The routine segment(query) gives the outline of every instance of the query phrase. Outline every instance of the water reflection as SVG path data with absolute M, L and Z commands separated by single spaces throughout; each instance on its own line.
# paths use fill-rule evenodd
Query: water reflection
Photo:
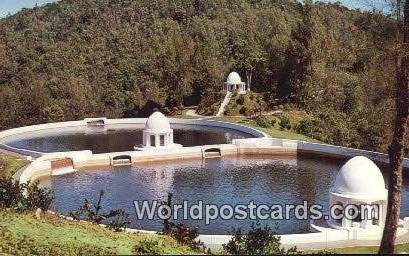
M 5 144 L 15 147 L 43 152 L 69 151 L 82 150 L 91 150 L 95 153 L 101 153 L 133 150 L 134 146 L 142 143 L 142 125 L 128 126 L 130 125 L 110 125 L 105 129 L 92 129 L 85 127 L 79 127 L 58 129 L 49 129 L 41 131 L 31 132 L 20 135 L 4 141 Z M 194 125 L 172 125 L 174 132 L 174 141 L 185 146 L 193 146 L 230 143 L 233 139 L 253 137 L 249 134 L 225 128 L 211 127 L 206 127 Z

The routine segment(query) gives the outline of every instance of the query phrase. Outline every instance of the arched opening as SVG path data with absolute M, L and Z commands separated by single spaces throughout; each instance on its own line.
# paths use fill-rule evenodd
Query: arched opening
M 117 155 L 119 156 L 114 156 L 112 159 L 112 164 L 113 166 L 130 165 L 132 163 L 132 159 L 130 155 Z
M 160 146 L 165 146 L 165 135 L 160 135 Z
M 221 152 L 220 148 L 209 148 L 204 150 L 204 158 L 212 158 L 221 157 Z
M 89 121 L 87 122 L 87 126 L 92 126 L 96 127 L 103 126 L 105 125 L 105 121 L 102 119 L 97 119 L 99 120 L 95 120 Z

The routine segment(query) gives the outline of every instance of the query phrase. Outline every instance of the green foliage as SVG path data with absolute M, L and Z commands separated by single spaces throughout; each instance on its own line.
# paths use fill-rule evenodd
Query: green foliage
M 257 126 L 264 128 L 270 128 L 274 127 L 277 121 L 275 118 L 273 118 L 265 116 L 260 116 L 255 119 Z
M 234 230 L 232 239 L 226 244 L 223 244 L 224 251 L 230 254 L 235 255 L 271 255 L 278 254 L 282 255 L 285 254 L 297 254 L 297 250 L 295 247 L 288 250 L 281 248 L 280 237 L 275 234 L 272 229 L 267 226 L 261 229 L 260 225 L 256 225 L 253 223 L 250 229 L 247 234 L 243 234 L 240 229 Z
M 265 103 L 260 94 L 252 92 L 248 92 L 245 94 L 239 94 L 233 91 L 232 97 L 229 103 L 226 107 L 225 115 L 229 116 L 242 115 L 249 117 L 253 116 L 257 114 L 261 114 L 261 113 L 265 108 L 266 103 Z
M 141 240 L 135 245 L 132 252 L 138 255 L 159 255 L 163 252 L 159 243 L 159 241 L 152 239 L 147 238 L 142 240 Z
M 53 199 L 51 191 L 45 188 L 39 187 L 39 182 L 20 184 L 18 180 L 14 180 L 13 178 L 9 177 L 0 177 L 0 208 L 4 208 L 11 209 L 18 211 L 30 211 L 35 210 L 39 208 L 45 211 L 49 209 Z
M 118 232 L 123 231 L 130 222 L 129 219 L 129 215 L 121 209 L 113 210 L 107 213 L 102 212 L 102 200 L 105 192 L 101 189 L 98 199 L 96 203 L 92 203 L 89 199 L 85 199 L 83 204 L 77 211 L 73 211 L 68 214 L 76 220 L 85 220 L 95 224 L 99 224 L 103 223 L 107 225 L 108 228 Z
M 316 131 L 318 130 L 317 123 L 315 120 L 306 119 L 304 120 L 303 120 L 297 125 L 296 130 L 299 133 L 310 137 L 314 137 Z
M 220 91 L 228 73 L 235 69 L 259 96 L 239 96 L 225 108 L 228 115 L 256 116 L 261 111 L 272 108 L 290 110 L 293 105 L 315 116 L 318 127 L 314 134 L 325 142 L 359 146 L 366 149 L 386 151 L 393 125 L 393 89 L 395 72 L 394 51 L 396 28 L 395 20 L 374 12 L 362 12 L 351 10 L 337 4 L 309 1 L 302 5 L 299 1 L 233 1 L 223 0 L 197 1 L 167 1 L 150 0 L 130 1 L 71 0 L 62 1 L 37 8 L 24 10 L 0 21 L 0 129 L 51 121 L 74 120 L 90 116 L 124 117 L 147 116 L 156 108 L 172 110 L 183 105 L 199 105 L 198 114 L 215 115 L 224 96 Z M 331 112 L 340 116 L 330 120 L 345 122 L 333 128 L 325 123 L 322 112 Z M 378 122 L 380 115 L 387 123 Z M 373 115 L 372 110 L 377 110 L 377 117 Z M 347 135 L 343 140 L 336 136 Z M 381 130 L 386 136 L 379 136 Z
M 175 239 L 179 244 L 187 246 L 192 249 L 196 251 L 202 251 L 206 250 L 206 249 L 202 241 L 198 240 L 199 232 L 197 227 L 191 228 L 183 223 L 174 223 L 169 221 L 173 215 L 171 211 L 169 219 L 165 219 L 163 222 L 163 231 L 162 229 L 163 234 L 167 235 Z M 168 197 L 166 201 L 162 201 L 162 205 L 168 205 L 169 209 L 173 209 L 172 206 L 172 200 L 173 194 L 168 192 Z M 167 214 L 165 208 L 163 214 Z
M 220 105 L 224 98 L 226 93 L 226 91 L 218 91 L 217 93 L 209 92 L 204 95 L 203 96 L 201 101 L 197 109 L 198 114 L 203 115 L 214 115 L 218 112 Z
M 281 130 L 290 130 L 291 128 L 290 118 L 285 114 L 281 114 L 283 115 L 280 115 L 280 120 L 279 125 Z

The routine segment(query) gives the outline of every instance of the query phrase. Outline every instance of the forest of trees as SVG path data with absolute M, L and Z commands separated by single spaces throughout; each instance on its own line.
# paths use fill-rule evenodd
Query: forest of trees
M 303 4 L 295 0 L 190 0 L 63 0 L 56 3 L 23 11 L 0 20 L 0 129 L 53 121 L 72 120 L 95 116 L 118 117 L 145 117 L 155 108 L 171 108 L 198 104 L 209 95 L 221 91 L 221 85 L 230 71 L 236 70 L 245 78 L 251 77 L 253 91 L 259 93 L 270 108 L 288 102 L 315 117 L 308 122 L 314 129 L 313 137 L 329 143 L 387 152 L 393 131 L 395 66 L 393 55 L 396 29 L 395 20 L 378 13 L 349 10 L 341 5 L 307 1 Z

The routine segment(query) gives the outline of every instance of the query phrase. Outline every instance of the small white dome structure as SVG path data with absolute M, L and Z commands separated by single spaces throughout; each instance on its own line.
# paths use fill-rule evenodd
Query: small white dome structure
M 370 159 L 362 156 L 358 156 L 353 158 L 343 165 L 338 174 L 331 192 L 357 198 L 378 199 L 382 199 L 387 197 L 387 191 L 385 188 L 385 182 L 380 170 Z
M 145 126 L 145 130 L 158 131 L 171 131 L 169 120 L 160 112 L 156 111 L 150 116 L 146 122 Z
M 148 118 L 145 124 L 143 131 L 143 143 L 142 147 L 140 146 L 135 146 L 135 150 L 142 150 L 144 151 L 148 149 L 152 149 L 157 150 L 182 147 L 182 145 L 173 143 L 173 129 L 171 129 L 169 119 L 160 112 L 156 111 Z
M 231 72 L 228 76 L 223 88 L 223 89 L 228 91 L 231 92 L 232 90 L 236 90 L 240 93 L 246 93 L 246 84 L 243 82 L 242 81 L 240 75 L 236 72 Z
M 232 72 L 228 75 L 226 83 L 233 84 L 240 84 L 242 83 L 241 78 L 237 72 Z
M 331 215 L 328 223 L 331 227 L 339 229 L 359 228 L 368 229 L 377 227 L 380 228 L 384 227 L 388 192 L 385 187 L 385 183 L 381 172 L 374 162 L 367 158 L 362 156 L 358 156 L 351 159 L 341 167 L 330 192 L 330 206 L 333 212 L 342 213 L 343 217 L 334 219 Z M 362 213 L 363 209 L 368 213 Z M 365 209 L 361 208 L 365 205 Z M 357 214 L 353 211 L 358 211 Z

